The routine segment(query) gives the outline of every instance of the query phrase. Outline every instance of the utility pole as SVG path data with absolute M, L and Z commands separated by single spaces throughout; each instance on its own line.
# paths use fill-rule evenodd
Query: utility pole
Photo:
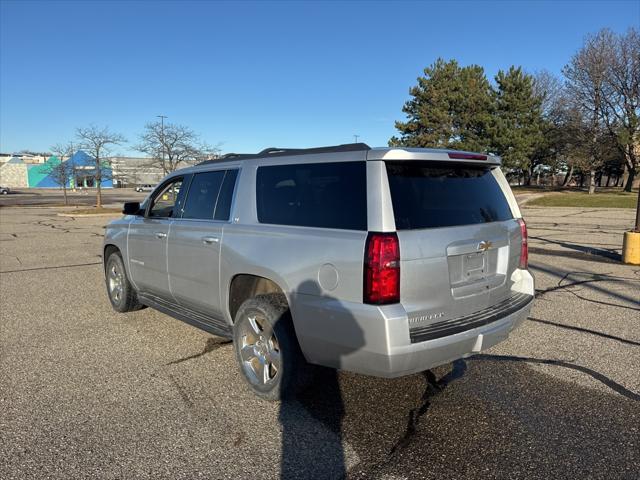
M 164 119 L 169 117 L 163 115 L 159 115 L 156 117 L 161 118 L 161 128 L 162 156 L 162 167 L 164 170 L 165 166 L 165 148 L 164 127 Z
M 358 138 L 361 136 L 359 135 L 353 135 L 355 140 L 354 143 L 358 143 Z

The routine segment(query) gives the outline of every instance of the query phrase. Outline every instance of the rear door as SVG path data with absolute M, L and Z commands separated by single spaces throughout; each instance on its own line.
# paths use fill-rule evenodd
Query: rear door
M 238 170 L 232 169 L 195 173 L 190 184 L 181 217 L 175 220 L 170 233 L 168 252 L 168 266 L 170 287 L 176 301 L 187 308 L 218 318 L 222 318 L 220 299 L 220 251 L 223 233 L 223 227 L 229 220 L 234 188 Z
M 401 268 L 401 301 L 409 315 L 410 327 L 420 327 L 474 313 L 487 308 L 510 297 L 510 277 L 517 266 L 520 249 L 520 229 L 496 176 L 495 167 L 491 167 L 454 163 L 407 161 L 409 162 L 386 162 L 386 167 L 396 227 L 400 244 Z

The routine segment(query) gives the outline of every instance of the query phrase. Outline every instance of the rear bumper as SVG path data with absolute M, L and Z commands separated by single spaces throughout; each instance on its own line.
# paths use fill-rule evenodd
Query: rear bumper
M 524 291 L 513 291 L 512 301 L 475 314 L 448 322 L 448 327 L 455 327 L 442 336 L 443 328 L 431 328 L 424 337 L 417 337 L 416 332 L 410 333 L 407 315 L 402 305 L 375 306 L 343 302 L 325 297 L 299 295 L 295 297 L 292 307 L 296 331 L 303 352 L 310 363 L 381 377 L 397 377 L 418 372 L 468 356 L 486 349 L 506 339 L 511 331 L 528 317 L 533 301 L 533 280 L 527 271 L 521 273 L 527 277 Z

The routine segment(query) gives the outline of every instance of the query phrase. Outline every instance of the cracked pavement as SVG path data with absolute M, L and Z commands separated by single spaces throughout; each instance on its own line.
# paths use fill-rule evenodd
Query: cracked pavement
M 292 401 L 268 404 L 255 398 L 242 383 L 230 344 L 150 309 L 123 315 L 113 312 L 105 294 L 100 262 L 101 235 L 108 218 L 57 218 L 54 208 L 0 208 L 0 479 L 55 478 L 253 478 L 368 478 L 392 480 L 415 478 L 637 478 L 640 465 L 640 268 L 618 263 L 623 233 L 633 221 L 633 210 L 523 207 L 531 238 L 530 265 L 536 277 L 537 298 L 530 317 L 508 340 L 481 354 L 413 376 L 389 380 L 319 369 L 315 382 Z

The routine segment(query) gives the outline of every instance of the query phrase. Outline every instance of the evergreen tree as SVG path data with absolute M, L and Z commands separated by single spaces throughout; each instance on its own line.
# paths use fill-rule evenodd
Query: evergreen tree
M 400 138 L 392 137 L 389 142 L 390 146 L 424 147 L 447 148 L 475 151 L 486 151 L 490 145 L 488 131 L 491 121 L 492 102 L 490 85 L 481 66 L 473 65 L 462 68 L 455 60 L 447 61 L 439 58 L 435 63 L 424 69 L 424 76 L 418 77 L 418 84 L 410 89 L 410 94 L 413 98 L 406 102 L 402 110 L 407 116 L 407 122 L 396 121 L 395 127 L 401 134 Z
M 529 181 L 535 164 L 531 161 L 538 147 L 544 143 L 543 128 L 542 98 L 535 91 L 533 77 L 523 72 L 521 68 L 512 66 L 507 72 L 499 71 L 495 78 L 496 86 L 494 93 L 494 104 L 495 112 L 494 121 L 491 131 L 493 150 L 502 157 L 504 166 L 522 170 Z

